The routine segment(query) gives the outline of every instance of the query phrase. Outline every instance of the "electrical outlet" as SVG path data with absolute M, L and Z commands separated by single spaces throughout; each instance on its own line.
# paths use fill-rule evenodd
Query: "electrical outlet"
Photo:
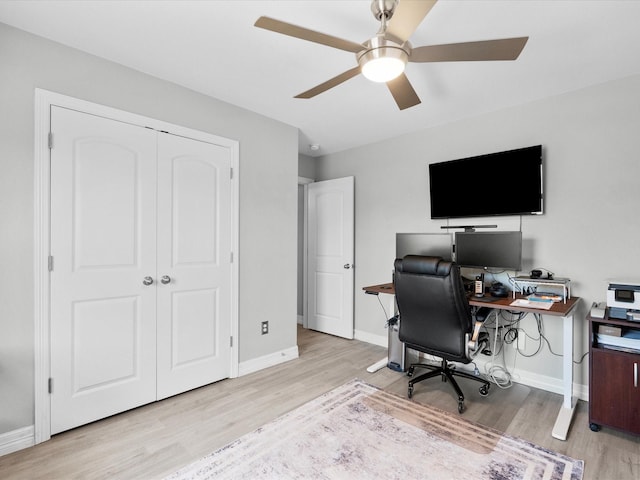
M 269 328 L 268 321 L 263 321 L 261 325 L 262 333 L 262 335 L 268 334 L 269 332 Z

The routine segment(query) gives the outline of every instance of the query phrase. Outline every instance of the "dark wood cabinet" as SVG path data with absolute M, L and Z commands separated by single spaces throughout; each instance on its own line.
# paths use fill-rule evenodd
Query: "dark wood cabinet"
M 628 321 L 608 318 L 595 318 L 589 316 L 590 330 L 590 365 L 589 398 L 589 419 L 591 430 L 599 431 L 601 425 L 640 435 L 640 352 L 626 351 L 621 351 L 603 346 L 598 341 L 597 335 L 600 324 L 628 329 L 640 330 L 640 324 Z

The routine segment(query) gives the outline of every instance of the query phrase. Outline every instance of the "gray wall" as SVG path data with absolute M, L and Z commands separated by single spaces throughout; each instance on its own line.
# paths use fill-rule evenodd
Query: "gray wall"
M 443 222 L 430 220 L 427 164 L 436 162 L 538 144 L 544 145 L 546 210 L 544 216 L 522 216 L 522 230 L 527 251 L 523 272 L 540 266 L 572 279 L 572 294 L 584 298 L 575 318 L 575 360 L 588 350 L 588 327 L 584 318 L 591 302 L 606 300 L 607 279 L 618 277 L 640 277 L 639 219 L 640 193 L 640 75 L 594 87 L 399 137 L 321 158 L 317 165 L 318 180 L 354 175 L 356 179 L 356 234 L 355 323 L 357 331 L 382 336 L 386 335 L 379 304 L 370 297 L 358 293 L 363 286 L 389 281 L 393 265 L 395 232 L 437 232 Z M 550 354 L 546 345 L 542 353 L 532 358 L 517 357 L 515 371 L 526 372 L 529 377 L 561 379 L 561 358 Z M 517 195 L 517 185 L 479 185 L 475 192 L 460 192 L 461 196 L 479 197 L 484 201 L 509 201 L 510 196 Z M 561 320 L 544 317 L 544 330 L 555 352 L 562 353 Z M 588 385 L 588 367 L 586 359 L 576 370 L 575 383 Z M 536 334 L 531 319 L 522 323 L 532 335 Z
M 296 272 L 298 133 L 295 128 L 163 81 L 0 24 L 0 166 L 0 223 L 0 434 L 33 424 L 34 368 L 33 294 L 34 102 L 34 91 L 37 87 L 237 140 L 240 145 L 240 276 L 239 346 L 241 362 L 296 347 Z M 269 320 L 270 335 L 260 335 L 261 320 Z
M 302 154 L 299 154 L 298 159 L 298 176 L 302 177 L 314 179 L 316 178 L 316 159 L 317 158 Z

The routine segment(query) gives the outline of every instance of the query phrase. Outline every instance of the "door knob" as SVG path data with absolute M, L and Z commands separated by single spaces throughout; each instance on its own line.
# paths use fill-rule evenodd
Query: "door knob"
M 171 281 L 171 277 L 167 275 L 165 275 L 161 277 L 161 283 L 167 285 L 165 284 L 169 284 Z
M 145 276 L 143 280 L 143 284 L 146 286 L 152 285 L 153 283 L 153 278 L 149 276 Z
M 342 267 L 345 269 L 349 269 L 354 265 L 348 264 L 346 264 Z

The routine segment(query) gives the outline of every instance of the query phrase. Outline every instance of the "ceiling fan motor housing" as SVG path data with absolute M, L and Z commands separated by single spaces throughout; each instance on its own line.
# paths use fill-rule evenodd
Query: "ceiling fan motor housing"
M 398 0 L 372 0 L 371 9 L 374 16 L 379 22 L 384 17 L 387 21 L 392 17 L 398 4 Z

